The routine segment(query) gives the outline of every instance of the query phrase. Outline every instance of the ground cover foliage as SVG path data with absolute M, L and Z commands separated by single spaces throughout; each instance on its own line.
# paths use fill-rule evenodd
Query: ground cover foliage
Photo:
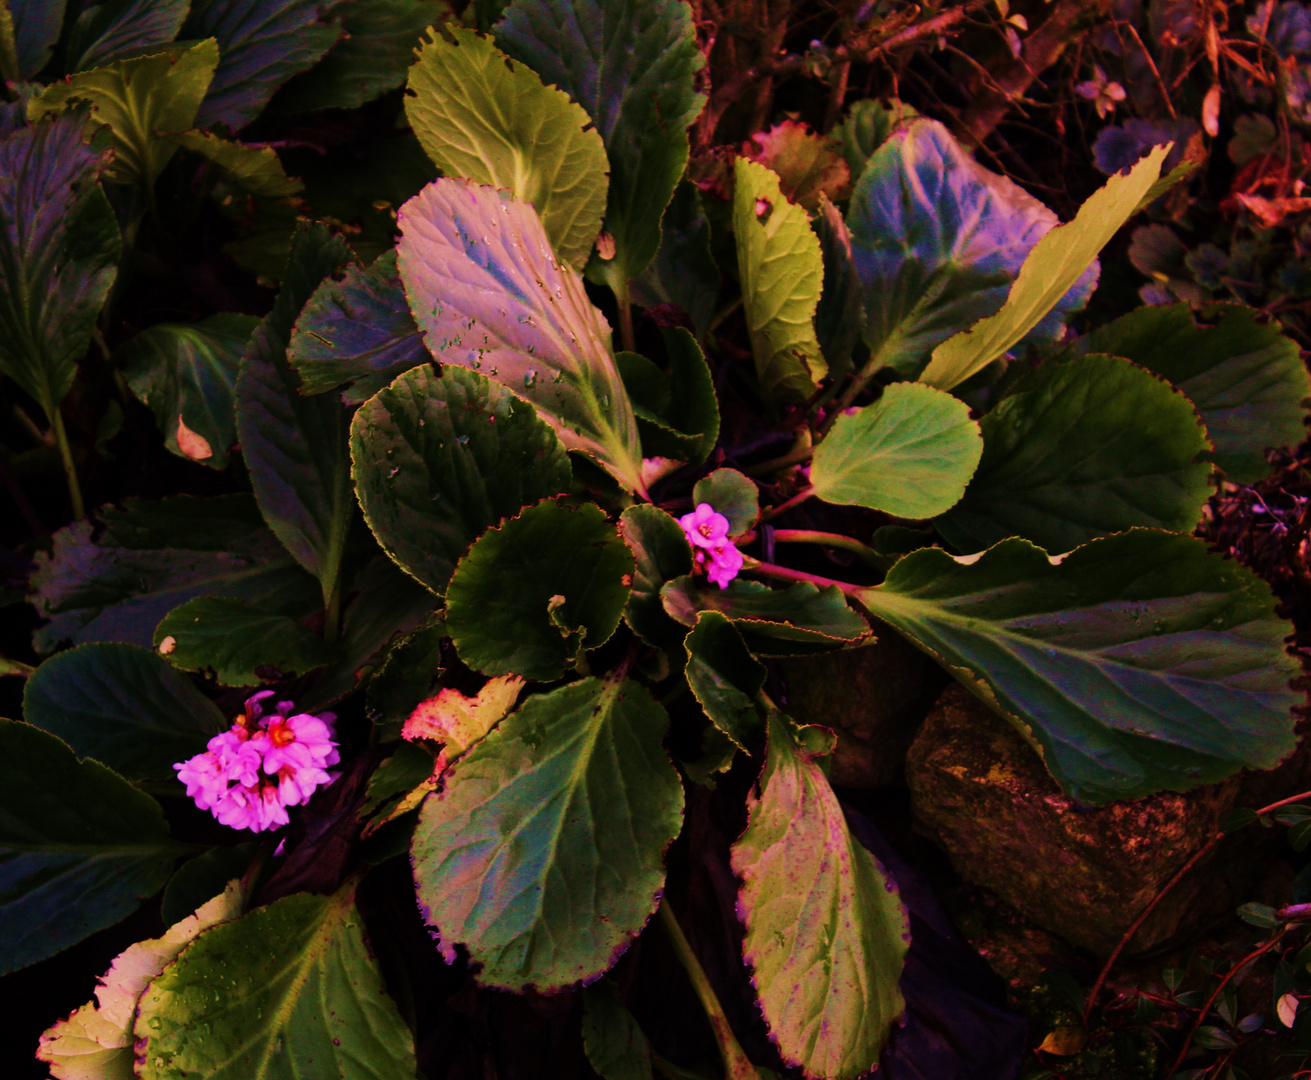
M 1297 751 L 1300 652 L 1310 628 L 1308 552 L 1306 132 L 1311 9 L 1292 2 L 946 3 L 731 0 L 304 0 L 0 3 L 0 477 L 6 488 L 0 747 L 0 975 L 15 992 L 13 1074 L 67 1078 L 291 1077 L 861 1077 L 1302 1076 L 1311 1057 L 1308 807 L 1294 797 L 1233 812 L 1220 831 L 1287 827 L 1284 894 L 1254 893 L 1225 939 L 1097 974 L 1087 959 L 1005 992 L 890 835 L 905 823 L 829 782 L 841 716 L 803 723 L 782 666 L 907 642 L 1021 732 L 1065 797 L 1089 809 L 1272 769 Z

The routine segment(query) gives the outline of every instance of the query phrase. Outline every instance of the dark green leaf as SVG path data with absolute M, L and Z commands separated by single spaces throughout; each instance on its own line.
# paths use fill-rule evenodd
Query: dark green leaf
M 626 508 L 620 519 L 620 532 L 636 559 L 631 591 L 624 613 L 625 622 L 650 645 L 665 646 L 677 644 L 687 631 L 665 612 L 659 591 L 667 581 L 691 573 L 693 565 L 691 551 L 685 534 L 678 522 L 659 508 L 648 504 L 640 504 Z
M 669 375 L 643 355 L 627 352 L 616 353 L 616 363 L 637 417 L 645 457 L 663 457 L 700 464 L 708 458 L 718 437 L 719 415 L 713 376 L 695 339 L 684 327 L 662 329 L 671 362 Z
M 504 518 L 514 517 L 524 506 L 568 490 L 572 473 L 568 458 L 551 428 L 538 418 L 532 406 L 476 372 L 449 365 L 439 378 L 428 364 L 405 373 L 367 402 L 353 419 L 351 441 L 356 491 L 366 519 L 382 547 L 399 565 L 439 596 L 445 592 L 456 563 L 481 534 Z
M 180 33 L 184 39 L 216 38 L 222 58 L 196 120 L 196 127 L 208 128 L 220 122 L 235 132 L 255 118 L 282 84 L 317 63 L 337 42 L 342 32 L 340 22 L 324 17 L 321 0 L 192 0 L 189 16 Z
M 443 671 L 441 649 L 445 634 L 444 619 L 432 614 L 416 627 L 390 645 L 369 680 L 366 691 L 368 704 L 379 713 L 376 722 L 380 741 L 385 742 L 400 738 L 401 726 L 419 702 L 430 696 L 433 684 Z
M 1296 823 L 1290 828 L 1288 837 L 1290 845 L 1297 851 L 1304 851 L 1311 842 L 1311 820 L 1304 820 Z
M 228 847 L 215 847 L 184 863 L 173 875 L 163 893 L 161 908 L 161 918 L 166 926 L 171 926 L 190 915 L 211 899 L 221 894 L 230 880 L 242 878 L 260 848 L 256 841 Z
M 173 764 L 203 751 L 207 740 L 227 726 L 220 711 L 181 674 L 146 648 L 123 643 L 95 643 L 62 652 L 43 663 L 26 684 L 23 713 L 28 722 L 64 740 L 79 757 L 96 759 L 130 780 L 174 780 Z
M 1211 492 L 1209 464 L 1200 460 L 1207 448 L 1206 435 L 1188 399 L 1149 372 L 1111 356 L 1092 355 L 1064 364 L 1048 364 L 1023 376 L 983 421 L 983 458 L 963 499 L 936 523 L 943 536 L 962 552 L 977 552 L 1009 536 L 1022 536 L 1053 553 L 1068 551 L 1091 539 L 1139 525 L 1191 533 Z
M 494 188 L 441 178 L 403 206 L 400 218 L 399 266 L 411 307 L 431 353 L 441 362 L 483 372 L 535 406 L 540 416 L 553 426 L 566 449 L 588 453 L 630 490 L 643 492 L 640 445 L 633 410 L 611 353 L 609 325 L 587 296 L 580 278 L 552 255 L 543 227 L 532 206 L 512 199 Z
M 623 1004 L 612 981 L 603 978 L 583 990 L 583 1010 L 582 1031 L 585 1050 L 589 1063 L 602 1080 L 652 1080 L 651 1048 L 637 1021 Z
M 1248 807 L 1239 806 L 1232 809 L 1222 823 L 1219 829 L 1225 833 L 1235 832 L 1257 821 L 1258 817 L 1255 811 Z
M 331 897 L 297 893 L 204 932 L 148 986 L 139 1003 L 135 1031 L 138 1042 L 138 1075 L 145 1080 L 175 1080 L 203 1075 L 208 1080 L 297 1080 L 302 1077 L 337 1076 L 354 1080 L 415 1080 L 414 1039 L 385 989 L 380 972 L 366 942 L 363 920 L 354 904 L 354 882 Z
M 1269 905 L 1253 902 L 1242 904 L 1235 912 L 1241 920 L 1253 926 L 1263 929 L 1273 929 L 1280 926 L 1281 922 L 1276 916 L 1274 908 Z
M 859 179 L 869 159 L 894 131 L 918 117 L 919 113 L 911 106 L 896 99 L 886 103 L 875 99 L 865 99 L 854 103 L 849 109 L 845 120 L 830 132 L 829 136 L 841 144 L 843 154 L 848 164 L 853 181 Z
M 302 674 L 327 665 L 337 658 L 338 649 L 288 616 L 269 614 L 241 600 L 208 596 L 189 601 L 169 613 L 155 629 L 154 644 L 176 669 L 203 673 L 212 671 L 219 685 L 240 687 L 259 686 L 261 681 L 256 669 L 269 666 L 284 674 Z
M 661 221 L 662 235 L 660 246 L 652 263 L 630 282 L 630 295 L 635 302 L 648 308 L 663 304 L 671 304 L 687 314 L 698 338 L 704 337 L 715 314 L 721 283 L 720 271 L 711 252 L 711 229 L 702 207 L 700 192 L 692 181 L 682 180 L 678 185 Z
M 688 576 L 669 581 L 660 592 L 665 610 L 679 622 L 694 627 L 701 611 L 720 611 L 735 623 L 753 653 L 770 656 L 801 655 L 855 645 L 870 633 L 864 619 L 848 606 L 840 590 L 833 586 L 821 589 L 811 583 L 799 583 L 776 591 L 759 582 L 735 579 L 723 590 Z
M 611 170 L 604 223 L 615 242 L 613 259 L 594 258 L 588 273 L 620 290 L 653 260 L 661 241 L 661 218 L 682 176 L 689 152 L 687 129 L 700 112 L 705 98 L 695 90 L 696 77 L 705 62 L 697 45 L 691 8 L 677 0 L 516 0 L 507 7 L 495 31 L 498 46 L 537 72 L 545 84 L 559 87 L 586 110 L 602 137 Z
M 123 510 L 108 509 L 100 512 L 105 528 L 93 543 L 91 522 L 77 522 L 55 533 L 52 554 L 38 553 L 30 586 L 36 611 L 52 621 L 35 631 L 34 644 L 39 652 L 49 652 L 61 642 L 122 641 L 151 646 L 155 626 L 170 610 L 200 595 L 227 596 L 246 600 L 265 610 L 300 618 L 316 609 L 321 600 L 317 583 L 294 562 L 263 523 L 253 499 L 246 494 L 203 499 L 182 495 L 156 503 L 128 499 Z
M 255 196 L 271 199 L 287 199 L 300 193 L 306 185 L 300 180 L 287 175 L 279 157 L 272 147 L 250 145 L 225 139 L 207 131 L 185 131 L 170 138 L 176 144 L 203 156 L 220 170 L 226 178 L 243 191 Z
M 1023 262 L 1039 238 L 1058 223 L 1054 214 L 1017 185 L 977 164 L 940 123 L 921 118 L 897 130 L 874 152 L 856 185 L 847 216 L 855 265 L 864 287 L 865 335 L 875 365 L 888 366 L 913 377 L 919 373 L 938 344 L 1000 309 Z M 1059 332 L 1064 315 L 1084 305 L 1096 281 L 1096 272 L 1090 269 L 1035 332 L 1049 339 Z
M 431 359 L 412 316 L 396 265 L 395 251 L 387 251 L 367 269 L 349 264 L 339 279 L 332 274 L 320 284 L 302 310 L 291 333 L 287 359 L 300 375 L 303 393 L 312 395 L 343 387 L 343 401 L 360 404 L 404 372 Z
M 506 190 L 516 199 L 535 207 L 551 247 L 565 263 L 579 269 L 587 260 L 601 226 L 608 182 L 608 164 L 602 140 L 585 111 L 562 90 L 546 85 L 531 68 L 512 63 L 488 39 L 472 30 L 452 24 L 434 30 L 422 45 L 408 79 L 407 116 L 424 149 L 444 175 Z M 475 235 L 483 235 L 487 223 L 481 223 Z
M 225 312 L 192 324 L 158 323 L 136 335 L 119 350 L 118 357 L 132 394 L 151 409 L 171 452 L 217 469 L 227 468 L 229 447 L 236 441 L 235 388 L 240 360 L 248 340 L 259 320 L 255 317 Z
M 447 591 L 446 625 L 462 661 L 486 675 L 518 674 L 537 681 L 557 680 L 578 652 L 600 646 L 614 633 L 629 597 L 635 558 L 599 509 L 591 503 L 570 511 L 555 501 L 545 501 L 485 533 L 459 563 Z
M 700 613 L 695 628 L 685 638 L 687 658 L 685 672 L 692 692 L 713 724 L 727 735 L 734 745 L 750 754 L 761 727 L 755 699 L 764 686 L 767 668 L 753 657 L 741 635 L 729 618 L 720 612 L 707 610 Z
M 1197 1029 L 1193 1039 L 1194 1043 L 1201 1048 L 1209 1050 L 1234 1050 L 1238 1044 L 1232 1036 L 1222 1028 L 1211 1025 L 1205 1025 Z
M 242 358 L 237 387 L 237 427 L 243 453 L 262 514 L 272 530 L 301 565 L 319 578 L 326 598 L 336 586 L 342 552 L 355 503 L 350 479 L 349 416 L 335 395 L 303 396 L 285 356 L 292 328 L 301 307 L 326 275 L 353 259 L 347 243 L 320 224 L 299 227 L 293 240 L 286 276 L 273 308 L 255 331 Z
M 50 58 L 51 52 L 59 37 L 67 0 L 7 0 L 6 6 L 12 18 L 18 73 L 16 77 L 26 80 L 32 79 L 45 67 Z
M 861 338 L 864 323 L 863 290 L 853 259 L 850 233 L 838 209 L 825 197 L 821 197 L 819 209 L 812 222 L 820 241 L 823 266 L 823 285 L 815 316 L 815 329 L 822 353 L 828 363 L 830 377 L 839 378 L 851 370 L 853 350 Z
M 751 798 L 749 824 L 732 849 L 732 868 L 743 882 L 737 907 L 747 929 L 742 952 L 751 969 L 761 1009 L 784 1061 L 811 1076 L 850 1080 L 874 1069 L 904 1004 L 898 984 L 909 943 L 908 918 L 892 879 L 847 829 L 843 812 L 820 766 L 797 740 L 792 723 L 776 712 L 769 719 L 768 752 L 757 795 Z
M 1188 304 L 1140 308 L 1101 328 L 1078 343 L 1079 351 L 1108 353 L 1127 358 L 1170 380 L 1196 405 L 1215 448 L 1213 459 L 1234 483 L 1252 483 L 1269 473 L 1264 451 L 1269 447 L 1295 447 L 1305 437 L 1303 401 L 1311 394 L 1311 382 L 1296 343 L 1281 333 L 1277 322 L 1261 324 L 1255 311 L 1231 305 L 1214 305 L 1203 310 L 1202 317 L 1210 326 L 1198 326 Z
M 84 116 L 72 115 L 13 130 L 0 144 L 0 371 L 35 399 L 51 418 L 74 381 L 77 363 L 89 346 L 97 315 L 116 276 L 121 244 L 116 219 L 93 175 L 106 154 L 83 144 Z
M 939 514 L 959 501 L 977 466 L 984 448 L 978 423 L 970 418 L 968 406 L 948 393 L 915 383 L 898 383 L 887 387 L 875 403 L 839 416 L 827 438 L 815 449 L 810 476 L 817 496 L 830 503 L 862 505 L 907 519 L 924 519 Z
M 669 721 L 663 709 L 635 682 L 588 678 L 529 699 L 455 763 L 441 791 L 425 800 L 413 839 L 412 858 L 420 905 L 429 923 L 439 928 L 441 952 L 453 962 L 457 942 L 465 945 L 484 985 L 549 993 L 606 971 L 653 914 L 664 881 L 663 852 L 680 830 L 683 802 L 681 783 L 661 743 Z
M 165 884 L 175 858 L 186 849 L 170 840 L 163 812 L 156 800 L 139 791 L 98 761 L 79 761 L 64 742 L 32 725 L 0 719 L 0 975 L 35 963 L 124 918 Z
M 70 30 L 65 65 L 67 72 L 78 73 L 129 57 L 141 55 L 171 42 L 176 38 L 189 9 L 189 0 L 106 0 L 100 3 L 84 7 Z
M 435 760 L 434 753 L 423 745 L 412 742 L 401 742 L 396 744 L 391 755 L 383 760 L 369 777 L 365 798 L 356 815 L 362 821 L 374 816 L 384 817 L 401 801 L 402 797 L 413 791 L 433 774 Z
M 1019 726 L 1041 749 L 1047 767 L 1070 795 L 1086 804 L 1141 797 L 1162 790 L 1187 790 L 1249 768 L 1271 768 L 1293 749 L 1290 709 L 1297 699 L 1287 686 L 1298 667 L 1283 650 L 1288 624 L 1275 616 L 1270 588 L 1240 565 L 1208 551 L 1202 540 L 1138 529 L 1091 542 L 1056 561 L 1022 538 L 1004 541 L 966 564 L 936 548 L 904 556 L 879 587 L 858 590 L 857 598 L 874 615 L 891 624 L 940 661 L 969 688 Z
M 726 517 L 729 523 L 729 536 L 737 536 L 753 528 L 759 516 L 758 491 L 755 483 L 739 471 L 729 468 L 722 468 L 716 470 L 697 482 L 693 489 L 693 505 L 708 503 L 719 513 Z

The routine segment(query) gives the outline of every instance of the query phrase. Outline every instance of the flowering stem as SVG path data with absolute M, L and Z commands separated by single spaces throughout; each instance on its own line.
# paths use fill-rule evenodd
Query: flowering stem
M 873 549 L 853 538 L 844 535 L 812 530 L 791 530 L 775 529 L 773 535 L 776 543 L 811 543 L 853 552 L 864 561 L 878 567 L 882 566 L 880 558 Z
M 734 1035 L 727 1017 L 698 959 L 675 916 L 667 898 L 663 898 L 658 914 L 659 918 L 677 958 L 685 970 L 709 1020 L 724 1060 L 728 1080 L 758 1080 L 758 1074 Z
M 628 284 L 625 282 L 618 287 L 613 289 L 617 302 L 621 341 L 625 351 L 636 351 L 634 325 Z
M 753 559 L 744 555 L 744 569 L 761 576 L 792 582 L 808 582 L 823 587 L 838 587 L 844 594 L 853 595 L 865 587 Z

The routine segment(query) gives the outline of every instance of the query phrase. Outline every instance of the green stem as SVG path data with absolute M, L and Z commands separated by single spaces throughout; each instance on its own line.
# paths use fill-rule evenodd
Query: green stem
M 669 901 L 664 898 L 659 909 L 658 916 L 679 961 L 685 970 L 711 1025 L 724 1060 L 728 1080 L 759 1080 L 759 1075 L 741 1047 L 733 1033 L 727 1017 L 699 961 L 676 918 Z
M 341 600 L 340 575 L 338 574 L 334 579 L 330 588 L 324 592 L 325 614 L 323 636 L 325 640 L 331 643 L 335 643 L 339 637 Z
M 785 513 L 810 498 L 814 493 L 814 486 L 808 486 L 793 496 L 777 506 L 771 508 L 761 514 L 759 520 L 762 524 Z
M 795 448 L 787 453 L 769 461 L 745 468 L 741 471 L 748 476 L 762 476 L 805 461 L 813 456 L 816 446 L 812 444 Z
M 63 465 L 72 506 L 73 519 L 77 520 L 85 517 L 85 510 L 82 493 L 71 448 L 60 409 L 57 406 L 50 410 L 49 416 Z
M 855 595 L 868 587 L 841 581 L 760 561 L 744 554 L 744 571 L 773 579 L 791 582 L 809 582 L 822 588 L 831 586 L 836 587 L 846 595 Z
M 851 406 L 854 400 L 867 386 L 880 369 L 884 366 L 877 353 L 869 359 L 844 392 L 818 429 L 819 434 L 825 434 L 835 421 L 838 416 Z
M 777 543 L 811 543 L 844 550 L 854 553 L 864 561 L 879 568 L 883 567 L 883 560 L 873 549 L 854 538 L 839 534 L 809 530 L 787 530 L 775 529 L 773 536 Z
M 630 295 L 628 285 L 626 281 L 616 287 L 611 287 L 617 301 L 621 340 L 624 351 L 636 352 L 635 336 Z

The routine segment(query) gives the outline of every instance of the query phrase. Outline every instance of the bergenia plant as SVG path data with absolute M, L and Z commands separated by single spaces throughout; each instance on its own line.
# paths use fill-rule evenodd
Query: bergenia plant
M 813 1079 L 853 1080 L 898 1050 L 910 925 L 894 875 L 853 833 L 826 775 L 834 732 L 795 722 L 774 659 L 859 650 L 900 634 L 1019 729 L 1066 792 L 1085 806 L 1193 787 L 1277 763 L 1294 749 L 1288 632 L 1265 583 L 1192 535 L 1217 480 L 1253 481 L 1268 448 L 1299 441 L 1307 377 L 1294 344 L 1246 308 L 1141 307 L 1101 326 L 1070 328 L 1098 284 L 1097 254 L 1124 223 L 1188 171 L 1162 176 L 1165 144 L 1109 180 L 1067 224 L 1021 187 L 986 168 L 940 124 L 897 102 L 858 101 L 826 136 L 788 120 L 735 153 L 689 160 L 689 130 L 704 108 L 703 61 L 690 8 L 680 0 L 477 0 L 459 21 L 440 3 L 398 3 L 393 27 L 372 6 L 260 3 L 280 20 L 257 24 L 224 0 L 131 7 L 86 7 L 59 48 L 24 14 L 12 86 L 0 133 L 0 370 L 46 415 L 69 482 L 75 518 L 37 558 L 29 599 L 42 618 L 21 721 L 0 721 L 0 972 L 35 963 L 122 920 L 162 889 L 165 933 L 120 955 L 90 1003 L 49 1029 L 38 1051 L 54 1076 L 415 1078 L 422 973 L 444 963 L 511 994 L 581 995 L 585 1053 L 609 1080 L 665 1069 L 623 1001 L 636 969 L 673 952 L 707 1013 L 726 1075 L 738 1080 L 788 1068 Z M 120 277 L 149 270 L 132 246 L 186 198 L 246 223 L 232 254 L 279 288 L 270 311 L 148 325 L 113 349 L 116 378 L 157 417 L 167 448 L 228 493 L 125 500 L 87 516 L 60 410 Z M 412 149 L 381 158 L 352 229 L 285 171 L 274 147 L 231 137 L 257 117 L 357 106 L 405 83 L 382 130 Z M 750 1060 L 701 953 L 668 860 L 697 859 L 708 834 L 685 823 L 715 787 L 735 816 L 722 899 L 769 1043 Z

